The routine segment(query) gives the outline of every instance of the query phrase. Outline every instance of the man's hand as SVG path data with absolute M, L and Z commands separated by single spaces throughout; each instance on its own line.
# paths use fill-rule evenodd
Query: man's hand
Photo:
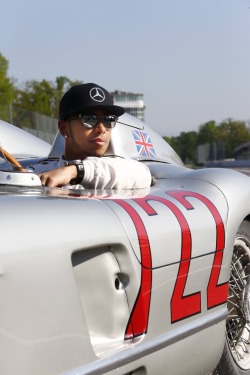
M 49 187 L 61 187 L 65 185 L 70 183 L 71 180 L 77 177 L 77 169 L 75 165 L 71 165 L 69 166 L 63 167 L 53 170 L 39 174 L 37 175 L 40 177 L 41 181 L 42 184 Z

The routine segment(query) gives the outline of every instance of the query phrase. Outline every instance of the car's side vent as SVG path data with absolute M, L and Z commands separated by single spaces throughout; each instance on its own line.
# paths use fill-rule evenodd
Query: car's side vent
M 124 334 L 129 317 L 129 310 L 126 293 L 126 289 L 129 283 L 129 277 L 125 273 L 121 272 L 118 262 L 113 252 L 110 251 L 109 247 L 105 246 L 76 252 L 72 254 L 72 263 L 81 301 L 83 311 L 94 351 L 99 357 L 111 350 L 115 350 L 119 345 L 125 345 L 124 340 Z

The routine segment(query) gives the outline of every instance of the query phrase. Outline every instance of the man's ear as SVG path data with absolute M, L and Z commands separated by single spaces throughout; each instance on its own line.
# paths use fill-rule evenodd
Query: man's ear
M 69 137 L 69 133 L 68 126 L 67 122 L 60 120 L 59 119 L 58 126 L 59 131 L 64 138 L 68 138 Z

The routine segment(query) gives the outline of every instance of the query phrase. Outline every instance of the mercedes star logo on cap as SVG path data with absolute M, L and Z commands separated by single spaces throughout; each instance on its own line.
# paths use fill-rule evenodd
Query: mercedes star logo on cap
M 105 96 L 104 92 L 99 88 L 95 87 L 90 90 L 90 97 L 94 100 L 98 102 L 100 102 L 104 101 L 105 97 Z

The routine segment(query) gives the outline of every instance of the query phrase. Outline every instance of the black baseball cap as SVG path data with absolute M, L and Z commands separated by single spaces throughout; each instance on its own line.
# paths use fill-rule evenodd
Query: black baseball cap
M 71 117 L 78 114 L 85 113 L 97 109 L 101 109 L 108 110 L 109 114 L 113 114 L 117 116 L 121 116 L 125 111 L 123 107 L 118 106 L 114 105 L 112 97 L 108 91 L 102 87 L 94 83 L 86 83 L 72 86 L 63 96 L 60 102 L 59 109 L 59 120 L 66 120 Z

